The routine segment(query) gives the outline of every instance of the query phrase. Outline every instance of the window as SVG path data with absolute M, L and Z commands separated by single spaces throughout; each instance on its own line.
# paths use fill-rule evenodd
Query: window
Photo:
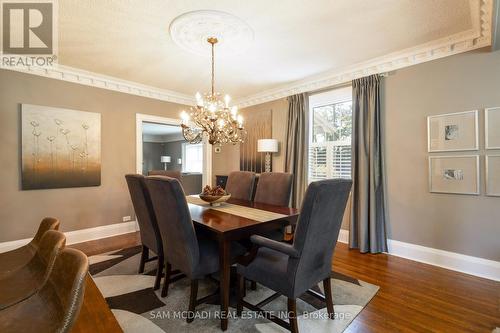
M 325 179 L 340 178 L 351 179 L 351 148 L 352 126 L 352 92 L 351 87 L 345 87 L 318 94 L 311 95 L 309 99 L 310 113 L 309 150 L 308 177 L 309 182 Z
M 182 172 L 200 173 L 204 172 L 203 171 L 203 144 L 195 144 L 183 143 L 182 150 Z

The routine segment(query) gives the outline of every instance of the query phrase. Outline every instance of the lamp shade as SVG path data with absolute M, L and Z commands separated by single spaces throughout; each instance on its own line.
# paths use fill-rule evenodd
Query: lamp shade
M 161 156 L 161 162 L 164 163 L 170 163 L 171 161 L 171 157 L 169 156 Z
M 274 153 L 278 152 L 278 140 L 274 139 L 262 139 L 258 140 L 258 146 L 257 148 L 258 152 L 267 152 Z

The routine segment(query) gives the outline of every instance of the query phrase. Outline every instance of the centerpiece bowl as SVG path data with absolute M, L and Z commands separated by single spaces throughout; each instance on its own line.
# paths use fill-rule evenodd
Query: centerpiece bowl
M 222 195 L 213 195 L 205 194 L 201 193 L 203 194 L 199 194 L 200 199 L 207 202 L 212 206 L 220 206 L 220 204 L 227 201 L 231 196 L 230 194 Z
M 203 191 L 199 196 L 203 201 L 207 202 L 212 206 L 218 206 L 222 203 L 227 201 L 231 196 L 231 195 L 226 192 L 222 187 L 218 186 L 214 188 L 211 187 L 207 185 L 203 190 Z

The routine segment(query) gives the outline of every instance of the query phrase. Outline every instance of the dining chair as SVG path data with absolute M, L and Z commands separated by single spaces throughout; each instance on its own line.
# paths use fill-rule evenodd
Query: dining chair
M 128 174 L 125 176 L 130 194 L 140 231 L 142 247 L 142 251 L 138 273 L 144 273 L 145 263 L 157 259 L 157 269 L 156 276 L 153 288 L 155 290 L 159 289 L 164 268 L 164 255 L 161 237 L 148 189 L 145 183 L 145 176 L 138 174 Z M 149 256 L 150 251 L 154 252 L 157 256 L 150 258 Z
M 63 233 L 54 230 L 50 230 L 45 232 L 40 241 L 37 251 L 30 261 L 24 266 L 4 276 L 0 280 L 0 311 L 31 296 L 39 290 L 47 280 L 52 270 L 54 263 L 59 252 L 65 245 L 65 237 Z
M 236 199 L 249 201 L 252 200 L 252 195 L 254 186 L 255 178 L 256 177 L 254 172 L 244 171 L 234 171 L 229 174 L 226 185 L 225 189 L 227 193 L 231 194 L 231 198 Z
M 189 305 L 189 314 L 186 322 L 192 322 L 196 306 L 216 297 L 216 293 L 197 300 L 198 281 L 206 276 L 219 271 L 219 249 L 217 241 L 204 237 L 197 237 L 184 192 L 178 180 L 171 178 L 156 176 L 150 176 L 144 179 L 151 195 L 153 206 L 162 238 L 165 257 L 166 273 L 161 295 L 163 297 L 167 296 L 170 280 L 172 266 L 176 267 L 191 280 L 191 285 Z M 231 247 L 231 254 L 233 259 L 245 252 L 244 248 L 237 243 L 233 243 Z
M 298 332 L 296 304 L 296 298 L 323 281 L 327 311 L 330 318 L 334 319 L 334 313 L 330 279 L 333 253 L 339 233 L 344 212 L 352 184 L 352 180 L 336 179 L 319 181 L 311 183 L 306 192 L 297 224 L 295 236 L 293 244 L 279 242 L 257 235 L 251 236 L 251 241 L 259 247 L 255 257 L 247 266 L 239 264 L 237 268 L 238 276 L 238 298 L 237 313 L 241 315 L 243 306 L 258 312 L 274 322 L 294 333 Z M 277 292 L 277 293 L 260 302 L 257 306 L 243 300 L 245 278 L 255 281 Z M 263 311 L 260 307 L 275 299 L 279 294 L 288 298 L 289 323 L 280 319 L 267 312 Z
M 181 171 L 175 170 L 152 170 L 148 172 L 148 176 L 158 175 L 159 176 L 166 176 L 172 178 L 178 179 L 181 183 L 182 185 L 182 175 Z
M 258 183 L 255 191 L 254 202 L 285 207 L 289 207 L 292 188 L 292 179 L 293 175 L 291 173 L 273 172 L 265 172 L 260 174 Z M 278 241 L 284 241 L 285 227 L 283 226 L 273 230 L 271 230 L 261 235 Z M 251 289 L 255 289 L 253 284 Z
M 78 317 L 84 299 L 86 279 L 89 265 L 87 257 L 81 252 L 75 249 L 64 248 L 57 256 L 50 274 L 47 280 L 39 291 L 28 298 L 5 309 L 0 312 L 0 332 L 7 333 L 30 332 L 57 332 L 63 333 L 70 332 Z
M 255 193 L 254 202 L 264 203 L 272 205 L 289 207 L 292 188 L 292 173 L 272 172 L 265 172 L 260 174 Z
M 0 253 L 0 278 L 5 275 L 27 264 L 35 254 L 37 250 L 42 237 L 47 230 L 58 230 L 60 223 L 57 218 L 47 217 L 42 220 L 34 237 L 29 243 L 21 247 L 8 252 Z

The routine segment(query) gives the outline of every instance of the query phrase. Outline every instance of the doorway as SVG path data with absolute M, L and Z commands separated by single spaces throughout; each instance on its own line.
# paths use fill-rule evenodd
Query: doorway
M 191 144 L 185 141 L 182 135 L 182 131 L 180 125 L 180 119 L 175 119 L 142 114 L 136 114 L 136 137 L 137 141 L 136 154 L 137 163 L 136 168 L 136 173 L 145 175 L 154 170 L 165 170 L 178 171 L 182 173 L 182 183 L 186 194 L 196 194 L 200 193 L 204 184 L 210 184 L 211 176 L 211 146 L 205 141 L 199 144 Z

